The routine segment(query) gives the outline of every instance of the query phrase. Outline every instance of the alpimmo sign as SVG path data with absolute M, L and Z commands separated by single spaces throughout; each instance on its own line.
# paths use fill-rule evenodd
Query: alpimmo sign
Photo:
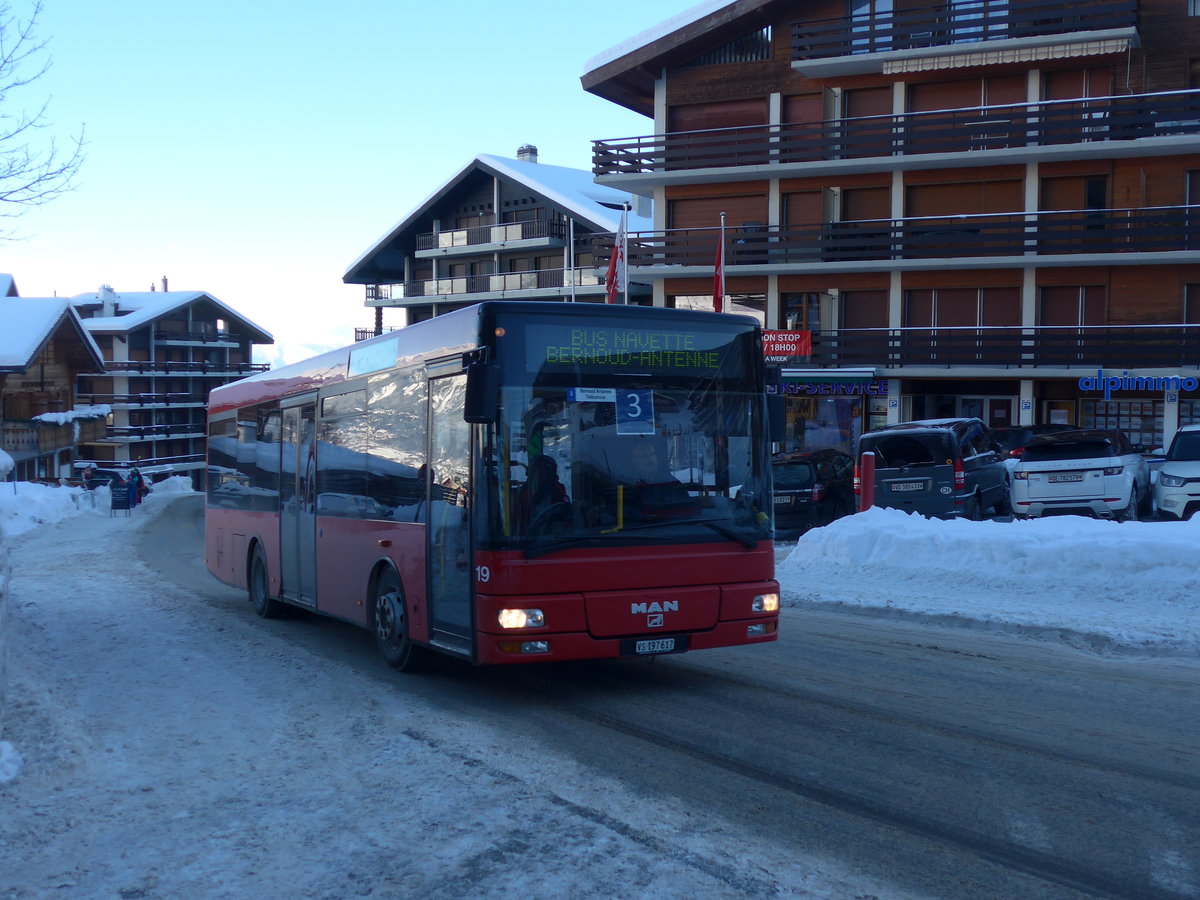
M 763 350 L 765 362 L 770 363 L 787 363 L 811 356 L 812 334 L 811 330 L 785 331 L 763 330 Z
M 1084 376 L 1079 379 L 1078 385 L 1081 391 L 1103 391 L 1105 401 L 1109 399 L 1113 391 L 1182 391 L 1189 392 L 1196 391 L 1200 385 L 1200 380 L 1190 376 L 1132 376 L 1126 370 L 1119 375 L 1105 375 L 1103 370 L 1098 370 L 1095 376 Z

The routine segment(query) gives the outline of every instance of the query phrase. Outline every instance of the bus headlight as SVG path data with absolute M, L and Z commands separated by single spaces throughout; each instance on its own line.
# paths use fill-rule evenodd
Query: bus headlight
M 778 612 L 779 608 L 779 597 L 777 593 L 768 593 L 755 596 L 752 602 L 752 611 L 757 613 L 770 612 Z
M 501 627 L 507 629 L 517 629 L 535 627 L 541 627 L 545 625 L 544 613 L 539 609 L 501 609 L 498 614 L 498 622 Z

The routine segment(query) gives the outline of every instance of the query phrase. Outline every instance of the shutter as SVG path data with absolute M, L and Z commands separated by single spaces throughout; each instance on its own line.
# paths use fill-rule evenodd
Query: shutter
M 936 296 L 936 324 L 941 327 L 972 326 L 977 324 L 978 316 L 978 290 L 974 288 L 966 288 L 950 289 L 944 288 L 938 290 Z
M 818 123 L 824 121 L 824 103 L 822 94 L 809 94 L 784 98 L 783 107 L 783 120 L 784 124 L 805 123 Z
M 844 291 L 841 295 L 842 328 L 886 328 L 888 324 L 888 306 L 887 291 Z
M 967 81 L 915 84 L 910 86 L 908 94 L 908 107 L 910 112 L 923 112 L 937 110 L 970 109 L 982 106 L 983 84 L 978 78 Z
M 889 115 L 892 111 L 892 91 L 890 87 L 878 87 L 844 91 L 843 100 L 843 116 L 847 118 L 854 118 L 879 115 Z
M 859 221 L 891 218 L 890 203 L 890 189 L 886 187 L 864 188 L 844 189 L 842 193 L 842 221 Z
M 672 229 L 689 228 L 719 228 L 721 221 L 720 212 L 725 211 L 727 229 L 753 222 L 763 226 L 767 220 L 767 199 L 764 194 L 710 198 L 695 198 L 668 200 L 668 227 Z
M 1020 290 L 1014 287 L 1009 288 L 985 288 L 982 292 L 981 324 L 988 326 L 1017 326 L 1021 324 L 1020 317 Z
M 821 225 L 824 221 L 824 214 L 823 191 L 807 191 L 784 194 L 784 224 L 794 227 L 814 226 Z
M 768 111 L 766 98 L 754 98 L 743 100 L 677 106 L 670 109 L 668 118 L 669 126 L 668 130 L 672 132 L 692 131 L 732 127 L 764 125 L 768 122 Z

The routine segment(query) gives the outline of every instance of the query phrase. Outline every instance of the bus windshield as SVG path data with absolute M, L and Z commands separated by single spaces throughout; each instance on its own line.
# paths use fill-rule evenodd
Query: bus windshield
M 770 493 L 765 488 L 767 469 L 762 393 L 750 364 L 755 336 L 752 327 L 691 325 L 683 332 L 620 325 L 566 330 L 547 317 L 547 323 L 525 323 L 518 333 L 497 343 L 502 366 L 501 413 L 486 451 L 496 478 L 485 493 L 491 499 L 486 538 L 494 547 L 523 548 L 529 556 L 569 547 L 610 544 L 735 541 L 749 547 L 770 537 Z

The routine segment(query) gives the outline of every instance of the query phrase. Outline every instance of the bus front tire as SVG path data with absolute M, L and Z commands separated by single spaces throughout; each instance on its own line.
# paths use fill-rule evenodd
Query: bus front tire
M 375 581 L 371 604 L 371 620 L 378 648 L 386 663 L 391 667 L 403 672 L 411 672 L 420 669 L 426 660 L 426 650 L 413 644 L 410 638 L 402 588 L 398 574 L 390 566 L 380 571 Z
M 249 599 L 257 615 L 265 619 L 278 618 L 286 613 L 286 605 L 270 596 L 268 574 L 265 558 L 261 546 L 255 546 L 248 569 L 248 589 Z

